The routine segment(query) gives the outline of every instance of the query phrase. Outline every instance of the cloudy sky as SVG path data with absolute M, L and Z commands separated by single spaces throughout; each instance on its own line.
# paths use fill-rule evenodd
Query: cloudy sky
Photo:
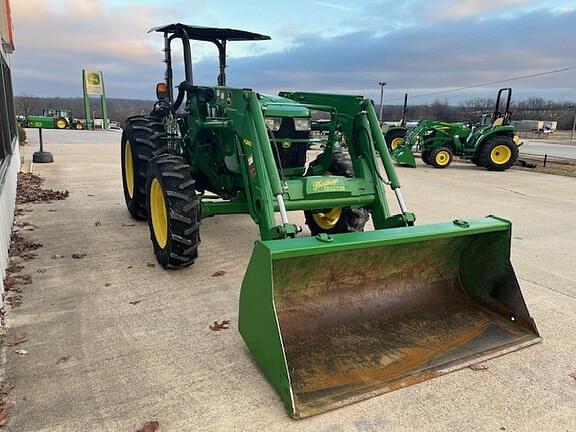
M 403 93 L 408 92 L 413 103 L 431 101 L 437 98 L 455 103 L 477 96 L 492 97 L 498 87 L 512 85 L 516 98 L 536 96 L 563 101 L 576 99 L 576 69 L 541 77 L 500 84 L 491 82 L 576 66 L 576 0 L 365 0 L 356 2 L 340 0 L 243 1 L 221 0 L 11 0 L 16 48 L 12 61 L 16 95 L 25 93 L 43 96 L 81 96 L 81 72 L 83 68 L 103 70 L 108 96 L 152 99 L 155 83 L 163 78 L 162 41 L 160 34 L 147 34 L 148 28 L 173 22 L 244 29 L 270 35 L 273 41 L 229 43 L 228 85 L 251 88 L 267 93 L 297 89 L 361 94 L 378 98 L 378 80 L 387 81 L 386 97 L 389 102 L 399 102 Z M 215 46 L 194 42 L 195 78 L 199 84 L 213 85 L 216 79 Z M 464 91 L 448 92 L 453 88 L 477 86 Z

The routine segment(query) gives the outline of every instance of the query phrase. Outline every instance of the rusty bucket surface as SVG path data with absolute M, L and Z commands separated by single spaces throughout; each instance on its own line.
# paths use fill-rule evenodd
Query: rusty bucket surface
M 464 366 L 520 348 L 539 341 L 538 332 L 528 313 L 509 259 L 510 223 L 493 218 L 486 218 L 463 228 L 449 224 L 340 235 L 330 245 L 315 245 L 309 238 L 299 246 L 265 245 L 269 258 L 257 258 L 259 270 L 269 267 L 258 284 L 252 282 L 248 273 L 242 288 L 240 316 L 240 330 L 256 360 L 277 389 L 293 417 L 304 417 L 422 381 Z M 247 283 L 269 293 L 271 321 L 266 323 L 266 313 L 253 317 L 260 324 L 258 329 L 249 323 L 247 301 L 256 306 L 263 298 L 247 287 Z M 263 335 L 262 327 L 269 324 L 274 336 Z

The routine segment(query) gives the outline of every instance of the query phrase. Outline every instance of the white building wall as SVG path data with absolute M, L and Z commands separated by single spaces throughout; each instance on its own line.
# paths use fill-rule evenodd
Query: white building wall
M 8 262 L 8 250 L 10 242 L 11 232 L 14 214 L 16 193 L 17 175 L 20 168 L 20 156 L 17 142 L 14 147 L 14 152 L 11 156 L 9 165 L 3 182 L 0 182 L 0 294 L 4 293 L 4 279 Z

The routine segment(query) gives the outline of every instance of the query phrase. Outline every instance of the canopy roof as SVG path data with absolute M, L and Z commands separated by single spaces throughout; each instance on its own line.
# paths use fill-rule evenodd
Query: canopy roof
M 154 32 L 152 31 L 167 33 L 171 34 L 183 31 L 187 34 L 188 38 L 192 40 L 211 41 L 216 40 L 239 41 L 264 40 L 271 40 L 269 36 L 236 29 L 222 28 L 208 27 L 187 25 L 179 23 L 169 24 L 169 25 L 152 28 L 149 32 Z

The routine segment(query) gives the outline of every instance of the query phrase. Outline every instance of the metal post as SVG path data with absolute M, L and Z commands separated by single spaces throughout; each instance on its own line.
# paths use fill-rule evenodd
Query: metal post
M 105 88 L 104 82 L 103 79 L 103 72 L 100 72 L 100 76 L 102 88 L 102 93 L 100 97 L 102 115 L 103 119 L 103 130 L 107 130 L 109 127 L 109 121 L 107 103 Z
M 574 138 L 576 126 L 576 110 L 575 108 L 574 114 L 574 118 L 572 127 L 570 143 L 573 144 L 574 142 Z
M 33 162 L 36 163 L 54 163 L 53 156 L 50 152 L 44 151 L 43 146 L 43 141 L 42 128 L 38 128 L 39 134 L 39 138 L 40 150 L 36 152 L 33 153 Z
M 83 93 L 84 110 L 84 114 L 86 119 L 86 129 L 91 130 L 93 129 L 93 120 L 89 117 L 91 117 L 90 106 L 90 101 L 89 96 L 87 91 L 86 74 L 86 70 L 82 70 Z
M 383 124 L 383 101 L 384 87 L 386 84 L 386 82 L 382 81 L 381 81 L 378 83 L 380 87 L 380 102 L 379 119 L 379 123 L 381 127 Z

